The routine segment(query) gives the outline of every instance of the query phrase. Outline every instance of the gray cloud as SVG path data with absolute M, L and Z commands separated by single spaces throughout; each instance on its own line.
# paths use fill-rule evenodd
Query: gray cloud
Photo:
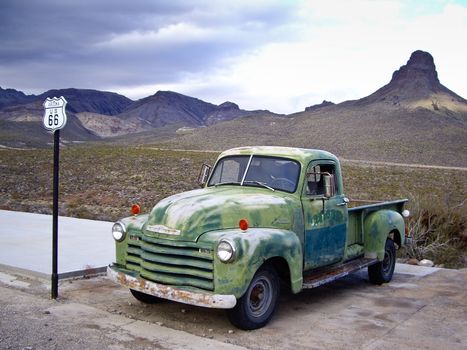
M 187 74 L 207 73 L 222 66 L 226 59 L 240 55 L 265 43 L 284 39 L 287 35 L 287 24 L 294 15 L 293 8 L 282 2 L 263 1 L 259 2 L 215 1 L 142 1 L 82 0 L 78 1 L 50 0 L 43 1 L 1 0 L 0 5 L 0 86 L 17 88 L 32 92 L 40 92 L 51 88 L 74 87 L 99 89 L 108 86 L 131 87 L 141 85 L 175 83 Z

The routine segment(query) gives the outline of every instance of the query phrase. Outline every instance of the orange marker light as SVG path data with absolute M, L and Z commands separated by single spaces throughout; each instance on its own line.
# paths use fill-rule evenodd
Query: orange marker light
M 131 211 L 133 215 L 138 215 L 141 211 L 141 209 L 139 205 L 137 204 L 133 204 L 131 208 Z
M 239 226 L 242 231 L 246 231 L 248 229 L 249 225 L 248 221 L 245 219 L 241 219 L 239 222 Z

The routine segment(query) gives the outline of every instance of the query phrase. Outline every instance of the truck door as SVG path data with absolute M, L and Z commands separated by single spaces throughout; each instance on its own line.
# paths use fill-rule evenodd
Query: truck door
M 333 161 L 320 161 L 311 163 L 307 170 L 307 176 L 302 195 L 302 203 L 304 214 L 304 221 L 305 227 L 304 238 L 304 270 L 307 270 L 336 263 L 343 259 L 345 250 L 348 215 L 346 201 L 342 192 L 342 185 L 340 169 Z M 326 198 L 326 184 L 328 188 L 327 192 L 330 196 Z M 331 192 L 329 189 L 331 185 Z

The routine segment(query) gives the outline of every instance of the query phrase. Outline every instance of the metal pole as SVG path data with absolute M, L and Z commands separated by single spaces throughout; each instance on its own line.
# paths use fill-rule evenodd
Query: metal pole
M 59 152 L 60 132 L 60 128 L 54 132 L 54 158 L 53 181 L 53 233 L 52 256 L 52 277 L 51 298 L 56 299 L 58 295 L 58 228 L 58 208 L 59 186 Z

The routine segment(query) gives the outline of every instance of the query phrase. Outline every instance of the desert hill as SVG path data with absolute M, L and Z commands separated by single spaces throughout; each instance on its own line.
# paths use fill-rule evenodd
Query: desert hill
M 156 128 L 172 124 L 183 125 L 187 127 L 199 127 L 237 118 L 241 116 L 248 116 L 266 113 L 273 114 L 267 111 L 246 111 L 239 108 L 239 106 L 231 102 L 225 102 L 219 105 L 212 104 L 193 97 L 170 91 L 159 91 L 151 96 L 147 97 L 135 102 L 122 113 L 117 116 L 121 119 L 136 122 L 140 122 L 147 125 L 146 129 Z
M 219 150 L 231 147 L 257 144 L 290 146 L 326 149 L 346 158 L 460 166 L 467 166 L 467 101 L 439 83 L 433 58 L 429 53 L 415 50 L 407 63 L 395 71 L 389 83 L 372 94 L 361 99 L 335 104 L 326 101 L 320 105 L 308 107 L 305 111 L 282 117 L 265 116 L 241 118 L 193 131 L 190 135 L 177 136 L 161 143 L 164 147 L 193 148 L 201 148 Z
M 32 94 L 28 96 L 21 92 L 13 89 L 0 89 L 0 121 L 5 129 L 10 130 L 10 134 L 0 138 L 0 144 L 11 146 L 36 146 L 46 145 L 47 133 L 40 129 L 43 111 L 42 104 L 46 97 L 63 96 L 67 99 L 67 116 L 74 122 L 63 130 L 62 136 L 69 141 L 77 141 L 96 140 L 104 138 L 151 131 L 155 134 L 159 134 L 162 128 L 165 134 L 169 129 L 171 134 L 175 135 L 177 131 L 209 125 L 244 116 L 250 116 L 262 114 L 275 115 L 268 111 L 248 111 L 240 109 L 238 105 L 231 102 L 225 102 L 220 105 L 209 103 L 196 98 L 169 91 L 160 91 L 153 95 L 136 101 L 131 100 L 115 93 L 81 89 L 70 89 L 50 90 L 37 96 Z M 38 130 L 30 126 L 36 124 Z
M 96 133 L 85 127 L 76 114 L 84 111 L 106 115 L 113 115 L 121 112 L 133 102 L 124 96 L 114 93 L 83 89 L 71 89 L 51 90 L 39 95 L 27 95 L 13 89 L 0 89 L 0 101 L 5 101 L 0 106 L 0 124 L 1 128 L 0 139 L 0 144 L 15 147 L 43 147 L 52 141 L 50 135 L 42 126 L 42 119 L 44 111 L 43 104 L 46 97 L 63 96 L 67 99 L 67 110 L 68 122 L 61 134 L 64 141 L 76 141 L 80 142 L 87 141 L 95 141 L 101 139 Z
M 62 133 L 64 141 L 99 141 L 138 144 L 153 144 L 163 147 L 220 150 L 237 146 L 264 144 L 326 149 L 342 157 L 353 159 L 378 160 L 460 166 L 467 166 L 467 101 L 440 83 L 433 57 L 425 51 L 414 51 L 407 63 L 396 70 L 387 84 L 366 97 L 337 104 L 327 101 L 290 115 L 278 115 L 265 110 L 245 111 L 233 102 L 227 102 L 217 105 L 171 91 L 159 91 L 151 96 L 135 101 L 114 93 L 79 89 L 52 90 L 38 96 L 30 95 L 11 89 L 0 89 L 0 145 L 19 147 L 43 147 L 50 143 L 50 135 L 40 127 L 43 112 L 42 103 L 47 96 L 65 96 L 69 103 L 67 110 L 69 121 Z
M 26 103 L 33 100 L 34 96 L 35 95 L 26 95 L 22 92 L 14 89 L 4 89 L 0 87 L 0 109 L 11 105 L 15 105 L 19 104 Z
M 390 82 L 372 94 L 353 103 L 355 105 L 361 106 L 379 103 L 408 108 L 413 109 L 420 107 L 431 109 L 437 111 L 441 109 L 445 111 L 463 112 L 467 112 L 467 101 L 453 92 L 443 85 L 439 81 L 433 57 L 429 53 L 418 50 L 413 52 L 407 64 L 394 72 Z

